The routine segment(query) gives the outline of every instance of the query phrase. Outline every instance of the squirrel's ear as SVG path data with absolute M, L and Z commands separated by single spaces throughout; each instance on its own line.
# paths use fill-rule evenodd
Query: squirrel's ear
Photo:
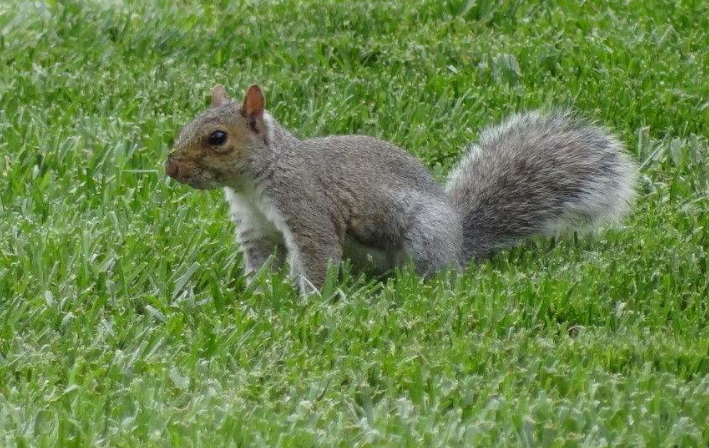
M 265 105 L 265 98 L 260 87 L 257 85 L 252 85 L 247 90 L 242 108 L 243 111 L 246 116 L 258 118 L 263 116 Z
M 225 88 L 222 85 L 218 84 L 213 87 L 211 95 L 212 103 L 212 107 L 218 107 L 228 102 L 229 98 Z

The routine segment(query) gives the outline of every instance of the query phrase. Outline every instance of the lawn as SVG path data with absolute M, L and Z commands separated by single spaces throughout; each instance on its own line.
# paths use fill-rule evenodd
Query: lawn
M 548 1 L 451 0 L 361 1 L 41 1 L 0 1 L 0 447 L 455 447 L 488 446 L 566 447 L 587 446 L 688 447 L 709 445 L 709 2 L 704 0 Z M 211 85 L 222 82 L 237 96 L 255 81 L 263 86 L 271 112 L 299 136 L 360 132 L 393 141 L 419 157 L 442 179 L 481 128 L 513 112 L 551 105 L 571 105 L 613 128 L 642 166 L 638 204 L 624 226 L 591 235 L 534 241 L 468 268 L 462 276 L 445 273 L 426 283 L 407 270 L 383 279 L 334 272 L 320 296 L 300 297 L 281 272 L 247 287 L 222 192 L 198 192 L 166 179 L 161 165 L 180 127 L 208 104 Z

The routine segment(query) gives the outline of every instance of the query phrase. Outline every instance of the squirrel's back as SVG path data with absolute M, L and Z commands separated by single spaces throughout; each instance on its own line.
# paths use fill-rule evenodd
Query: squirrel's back
M 620 220 L 628 211 L 633 200 L 636 168 L 617 139 L 606 130 L 568 111 L 558 111 L 550 113 L 534 112 L 514 115 L 501 124 L 482 131 L 478 145 L 472 146 L 457 168 L 450 174 L 446 189 L 462 215 L 464 238 L 464 259 L 483 257 L 498 249 L 510 246 L 527 237 L 553 234 L 566 230 L 592 227 Z
M 441 188 L 420 160 L 401 148 L 391 143 L 374 137 L 361 135 L 335 135 L 302 140 L 296 150 L 297 157 L 304 161 L 310 170 L 315 170 L 321 178 L 328 178 L 330 184 L 347 184 L 348 189 L 370 189 L 375 187 L 381 189 L 394 189 L 403 188 L 428 192 L 445 196 Z

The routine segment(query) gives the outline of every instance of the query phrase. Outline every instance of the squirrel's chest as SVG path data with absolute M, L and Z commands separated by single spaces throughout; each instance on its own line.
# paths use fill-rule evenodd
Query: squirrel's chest
M 250 191 L 246 193 L 237 193 L 229 187 L 224 189 L 226 199 L 229 204 L 231 217 L 237 226 L 237 234 L 242 233 L 248 233 L 254 236 L 259 236 L 268 237 L 273 240 L 282 242 L 290 237 L 290 231 L 285 224 L 285 219 L 281 213 L 266 196 L 257 191 Z

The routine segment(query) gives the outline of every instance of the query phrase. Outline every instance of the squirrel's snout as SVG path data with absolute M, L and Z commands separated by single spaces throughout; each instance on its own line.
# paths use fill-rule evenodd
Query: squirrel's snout
M 175 160 L 171 157 L 169 157 L 165 164 L 165 173 L 169 176 L 173 178 L 177 178 L 176 177 L 179 173 L 179 166 Z

